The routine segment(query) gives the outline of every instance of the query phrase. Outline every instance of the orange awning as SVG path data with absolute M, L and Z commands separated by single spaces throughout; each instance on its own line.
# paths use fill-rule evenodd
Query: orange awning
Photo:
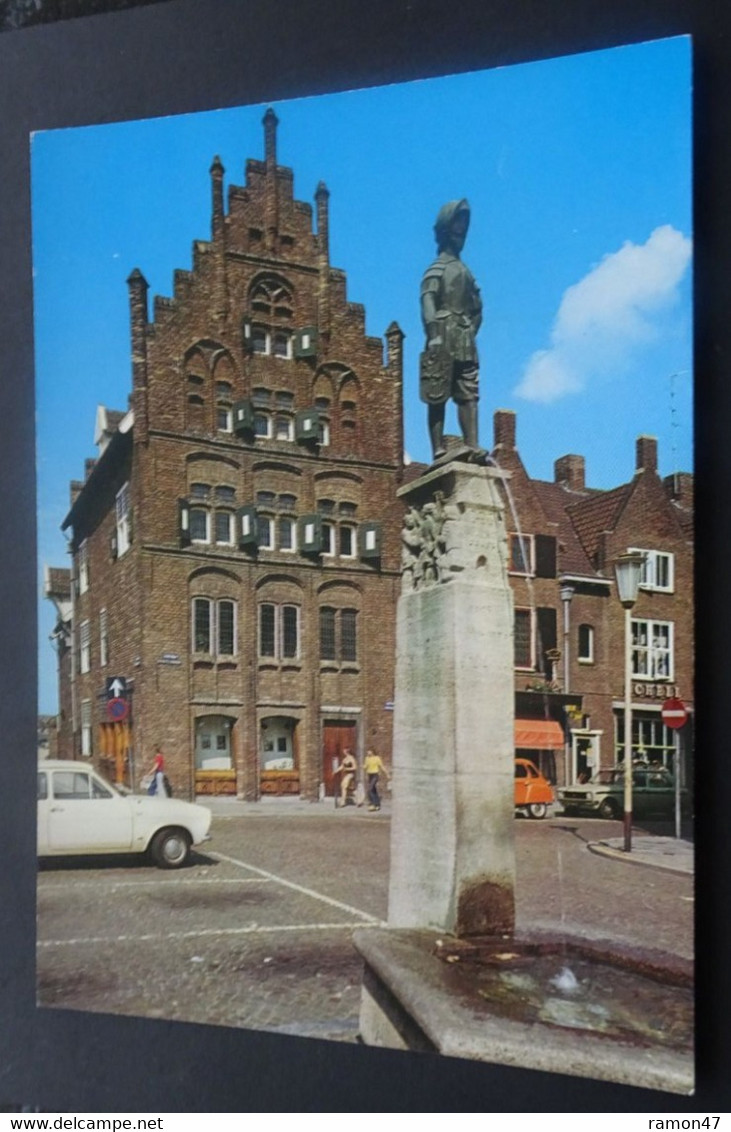
M 553 720 L 529 720 L 515 719 L 515 749 L 563 750 L 565 743 L 563 732 L 559 723 Z

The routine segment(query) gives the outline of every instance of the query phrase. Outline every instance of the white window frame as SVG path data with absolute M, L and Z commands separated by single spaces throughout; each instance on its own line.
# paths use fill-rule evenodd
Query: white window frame
M 267 327 L 254 322 L 251 326 L 250 340 L 252 353 L 258 356 L 268 356 L 271 352 L 271 332 Z M 255 342 L 258 336 L 263 335 L 263 344 L 264 348 L 260 350 L 255 348 Z
M 335 557 L 336 551 L 335 545 L 337 528 L 335 523 L 328 521 L 323 521 L 321 525 L 322 548 L 321 552 L 324 557 Z
M 293 355 L 293 340 L 291 332 L 280 329 L 274 329 L 271 334 L 271 351 L 273 356 L 286 360 L 290 360 Z M 278 337 L 285 338 L 285 353 L 277 353 L 275 349 L 275 342 Z
M 581 664 L 593 664 L 595 659 L 594 654 L 595 631 L 593 626 L 586 623 L 582 623 L 578 626 L 577 633 L 577 662 Z M 588 649 L 586 653 L 582 654 L 580 645 L 581 639 L 581 629 L 587 630 Z
M 88 619 L 81 622 L 79 628 L 79 669 L 82 674 L 89 673 L 91 666 L 91 624 Z
M 88 546 L 88 542 L 85 538 L 79 545 L 78 554 L 78 572 L 79 594 L 84 594 L 89 589 L 89 569 Z
M 254 437 L 261 439 L 272 439 L 272 417 L 269 411 L 256 410 L 254 414 Z M 263 422 L 266 427 L 262 430 L 259 426 L 259 422 Z
M 283 553 L 295 553 L 297 549 L 297 524 L 296 519 L 290 516 L 279 516 L 277 520 L 277 548 Z M 282 544 L 281 531 L 282 524 L 288 524 L 291 535 L 291 546 L 285 546 Z
M 257 513 L 256 520 L 256 544 L 259 549 L 268 550 L 273 550 L 275 547 L 275 538 L 274 521 L 271 516 Z M 267 542 L 262 539 L 262 531 L 264 524 L 266 524 L 267 536 Z
M 235 599 L 226 597 L 215 599 L 198 594 L 191 598 L 191 647 L 193 657 L 216 657 L 230 659 L 237 656 L 238 622 L 238 604 Z M 233 613 L 232 639 L 233 651 L 222 653 L 221 648 L 221 628 L 220 623 L 221 607 L 223 603 L 231 604 Z M 196 606 L 198 602 L 206 604 L 208 609 L 208 649 L 196 648 Z
M 216 409 L 217 417 L 216 421 L 217 431 L 227 433 L 233 432 L 233 410 L 231 405 L 218 403 Z M 223 423 L 220 422 L 223 417 Z
M 108 616 L 106 607 L 99 610 L 99 630 L 100 652 L 100 667 L 107 667 L 109 660 Z
M 228 546 L 233 545 L 234 539 L 234 516 L 233 512 L 223 509 L 217 509 L 215 513 L 215 540 L 217 545 L 221 545 Z M 226 516 L 228 523 L 228 532 L 225 538 L 219 537 L 218 525 L 220 517 Z
M 639 618 L 633 618 L 631 623 L 632 629 L 632 675 L 633 679 L 672 681 L 674 677 L 674 622 Z M 659 645 L 654 637 L 658 629 L 667 630 L 667 646 Z M 639 644 L 639 626 L 645 626 L 646 644 Z M 667 671 L 661 671 L 658 663 L 661 657 L 667 657 Z M 643 665 L 636 662 L 644 657 L 647 662 Z
M 128 480 L 120 489 L 115 498 L 116 536 L 116 555 L 119 559 L 128 551 L 131 544 L 130 535 L 130 486 Z
M 536 665 L 536 619 L 534 611 L 530 608 L 518 607 L 514 609 L 514 618 L 519 614 L 528 614 L 529 620 L 529 626 L 530 660 L 528 665 L 518 665 L 515 661 L 515 643 L 514 646 L 514 666 L 517 671 L 526 672 L 534 672 Z
M 278 441 L 283 442 L 291 442 L 294 438 L 294 421 L 291 417 L 283 413 L 279 413 L 275 415 L 273 426 L 273 438 Z M 286 435 L 279 435 L 281 425 L 282 430 Z
M 210 544 L 211 538 L 211 516 L 209 508 L 196 505 L 190 507 L 189 516 L 189 527 L 191 538 L 191 543 L 195 543 L 201 545 Z M 194 536 L 193 531 L 193 522 L 194 514 L 203 515 L 205 519 L 205 532 L 204 537 Z
M 508 573 L 515 576 L 526 577 L 533 577 L 535 574 L 535 556 L 534 535 L 520 535 L 516 532 L 509 532 L 508 537 Z M 527 569 L 521 570 L 514 568 L 512 564 L 513 558 L 513 541 L 517 542 L 519 546 L 522 542 L 523 559 L 527 558 Z
M 260 662 L 269 663 L 291 663 L 300 659 L 302 646 L 301 633 L 301 606 L 291 601 L 280 602 L 270 601 L 263 601 L 258 604 L 257 621 L 257 654 Z M 296 652 L 291 656 L 284 656 L 284 612 L 286 608 L 295 610 Z M 273 611 L 273 644 L 274 652 L 264 655 L 262 651 L 262 611 L 264 607 L 270 607 Z
M 338 524 L 338 554 L 340 558 L 349 559 L 354 559 L 357 555 L 357 528 L 355 524 L 342 522 Z M 342 532 L 346 530 L 350 532 L 351 546 L 350 552 L 345 553 L 342 549 Z
M 672 593 L 674 592 L 674 553 L 671 552 L 638 548 L 628 548 L 629 553 L 638 553 L 645 556 L 645 561 L 641 570 L 639 588 L 646 591 Z M 666 584 L 661 584 L 658 580 L 662 563 L 666 566 L 668 580 Z

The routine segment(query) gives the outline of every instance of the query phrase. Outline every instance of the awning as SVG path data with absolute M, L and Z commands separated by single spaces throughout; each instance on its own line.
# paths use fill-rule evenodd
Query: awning
M 515 719 L 515 749 L 563 750 L 565 744 L 564 735 L 560 724 L 554 720 Z

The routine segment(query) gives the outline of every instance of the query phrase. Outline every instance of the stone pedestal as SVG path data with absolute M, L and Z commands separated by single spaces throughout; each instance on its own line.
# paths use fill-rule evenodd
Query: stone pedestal
M 459 934 L 512 932 L 514 927 L 514 719 L 512 598 L 507 576 L 507 544 L 502 501 L 497 489 L 497 472 L 489 468 L 455 461 L 433 469 L 398 492 L 408 507 L 404 526 L 403 585 L 398 607 L 393 760 L 393 796 L 388 924 L 396 928 L 430 928 Z

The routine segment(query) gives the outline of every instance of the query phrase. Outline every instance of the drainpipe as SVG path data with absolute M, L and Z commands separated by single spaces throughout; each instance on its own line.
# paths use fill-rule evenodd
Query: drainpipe
M 560 587 L 560 597 L 563 604 L 563 631 L 564 695 L 568 694 L 570 690 L 570 605 L 575 592 L 572 586 L 565 584 Z M 565 784 L 568 785 L 570 781 L 570 740 L 567 736 L 565 744 Z

